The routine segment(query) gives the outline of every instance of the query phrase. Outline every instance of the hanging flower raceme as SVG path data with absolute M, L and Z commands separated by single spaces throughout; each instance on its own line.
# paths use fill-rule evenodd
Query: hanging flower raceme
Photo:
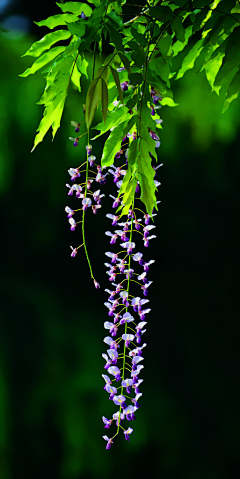
M 106 234 L 109 238 L 109 242 L 116 250 L 111 249 L 105 253 L 108 259 L 105 264 L 110 285 L 109 289 L 104 290 L 108 293 L 108 300 L 104 303 L 108 310 L 109 321 L 105 321 L 104 327 L 108 332 L 103 341 L 108 345 L 107 353 L 102 354 L 105 363 L 104 368 L 107 373 L 102 375 L 105 382 L 104 388 L 113 404 L 119 408 L 114 411 L 111 418 L 102 417 L 105 428 L 111 430 L 116 423 L 116 429 L 112 437 L 102 436 L 107 442 L 106 449 L 110 449 L 121 428 L 125 437 L 128 441 L 133 431 L 128 422 L 135 420 L 137 411 L 140 406 L 142 394 L 140 390 L 143 381 L 140 377 L 143 369 L 143 349 L 146 345 L 144 338 L 147 322 L 147 316 L 151 309 L 147 307 L 150 300 L 146 298 L 151 282 L 148 276 L 150 266 L 155 262 L 153 259 L 146 261 L 144 252 L 139 251 L 139 246 L 149 247 L 150 241 L 157 236 L 151 234 L 155 227 L 153 223 L 153 217 L 156 213 L 151 216 L 133 206 L 125 216 L 110 213 L 106 215 L 111 221 L 112 231 L 108 230 Z M 111 166 L 109 173 L 113 175 L 113 182 L 116 183 L 116 179 L 127 172 L 121 168 Z M 122 200 L 118 197 L 111 196 L 114 200 L 113 205 L 114 210 Z M 143 215 L 139 219 L 139 210 Z M 122 184 L 117 183 L 118 189 Z M 153 132 L 149 133 L 153 137 Z
M 70 230 L 73 231 L 81 224 L 83 243 L 76 247 L 70 246 L 71 250 L 71 257 L 76 257 L 79 248 L 84 247 L 89 265 L 92 279 L 93 279 L 95 288 L 99 290 L 100 286 L 93 276 L 92 270 L 86 248 L 84 228 L 84 222 L 85 214 L 88 210 L 92 210 L 93 214 L 96 214 L 101 207 L 101 201 L 104 195 L 99 188 L 99 184 L 102 185 L 106 182 L 106 174 L 102 173 L 104 168 L 95 164 L 96 157 L 92 153 L 92 145 L 86 145 L 87 160 L 78 167 L 76 168 L 70 168 L 68 171 L 70 178 L 71 184 L 66 184 L 68 191 L 68 196 L 75 196 L 79 201 L 79 205 L 76 209 L 72 209 L 70 206 L 66 206 L 65 209 L 70 226 Z M 75 129 L 76 134 L 80 131 L 81 124 L 72 120 L 71 124 Z M 69 140 L 73 141 L 73 146 L 78 146 L 78 144 L 80 137 L 71 138 L 71 136 Z M 94 192 L 94 183 L 97 182 L 97 188 Z M 77 221 L 75 217 L 81 215 L 79 220 Z

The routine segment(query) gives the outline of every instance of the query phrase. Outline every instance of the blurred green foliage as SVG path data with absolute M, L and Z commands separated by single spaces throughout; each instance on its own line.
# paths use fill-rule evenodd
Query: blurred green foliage
M 64 212 L 67 199 L 65 184 L 68 180 L 67 169 L 79 163 L 79 155 L 85 155 L 85 138 L 75 150 L 67 138 L 72 135 L 71 120 L 81 121 L 87 83 L 82 85 L 82 93 L 71 90 L 60 130 L 52 144 L 50 132 L 34 153 L 30 154 L 35 132 L 40 120 L 42 107 L 37 105 L 44 83 L 41 75 L 23 80 L 17 76 L 29 65 L 29 59 L 20 57 L 35 39 L 26 36 L 19 39 L 0 37 L 1 76 L 0 81 L 0 172 L 2 235 L 0 361 L 0 479 L 49 479 L 79 479 L 131 476 L 162 477 L 166 479 L 229 479 L 238 477 L 239 465 L 237 416 L 239 405 L 239 390 L 237 370 L 237 307 L 236 287 L 238 247 L 237 236 L 239 189 L 239 99 L 222 115 L 223 97 L 212 94 L 203 74 L 195 75 L 197 66 L 175 85 L 175 99 L 181 106 L 174 108 L 162 107 L 163 126 L 159 156 L 164 165 L 158 179 L 163 183 L 158 195 L 162 202 L 157 220 L 158 238 L 149 255 L 156 260 L 151 295 L 151 315 L 149 322 L 142 403 L 129 444 L 120 437 L 111 451 L 106 451 L 101 436 L 105 433 L 100 416 L 114 413 L 103 388 L 103 323 L 106 318 L 104 288 L 108 286 L 103 267 L 104 256 L 107 246 L 104 231 L 108 226 L 103 212 L 88 220 L 88 244 L 97 279 L 102 284 L 99 293 L 94 290 L 83 255 L 79 253 L 75 260 L 71 260 L 69 245 L 77 241 L 69 231 Z M 100 140 L 93 149 L 99 160 L 102 146 Z M 107 184 L 105 194 L 114 190 Z

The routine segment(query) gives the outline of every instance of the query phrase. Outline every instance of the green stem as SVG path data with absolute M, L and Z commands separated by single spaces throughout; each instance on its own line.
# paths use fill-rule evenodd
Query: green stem
M 125 340 L 124 345 L 123 359 L 122 378 L 122 382 L 124 379 L 125 366 L 126 358 L 126 342 Z M 133 219 L 131 219 L 131 225 L 130 242 L 132 242 L 133 224 Z M 120 424 L 120 420 L 121 408 L 120 406 L 119 413 L 119 417 L 118 424 L 117 433 L 118 435 Z M 129 276 L 128 280 L 127 289 L 128 296 L 127 297 L 129 296 L 130 278 Z M 131 260 L 131 255 L 129 255 L 128 267 L 130 270 Z M 128 324 L 126 321 L 125 325 L 125 329 L 124 334 L 127 334 L 127 330 Z M 121 388 L 121 396 L 123 392 L 123 385 Z M 126 307 L 126 312 L 128 311 L 128 307 Z
M 83 243 L 85 252 L 89 267 L 91 277 L 94 281 L 94 278 L 90 261 L 88 254 L 86 245 L 85 232 L 85 210 L 83 210 L 82 223 L 82 231 Z M 86 175 L 85 190 L 84 194 L 84 198 L 86 198 L 87 192 L 88 173 L 88 165 L 89 167 L 88 156 L 87 158 Z M 89 129 L 88 131 L 88 145 L 89 143 Z

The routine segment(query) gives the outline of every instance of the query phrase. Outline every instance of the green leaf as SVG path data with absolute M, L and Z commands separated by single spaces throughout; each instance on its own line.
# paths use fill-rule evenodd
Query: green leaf
M 123 208 L 121 214 L 123 215 L 127 215 L 130 209 L 134 202 L 135 192 L 136 191 L 137 179 L 135 176 L 132 176 L 132 177 L 128 182 L 126 189 L 126 191 L 124 194 L 122 199 L 123 205 L 120 206 Z
M 212 91 L 215 91 L 219 96 L 219 91 L 221 87 L 215 87 L 214 84 L 215 79 L 220 68 L 222 64 L 224 53 L 219 53 L 216 57 L 212 58 L 209 59 L 203 66 L 201 70 L 205 69 L 205 73 L 208 81 L 212 89 Z
M 53 48 L 48 52 L 44 54 L 39 58 L 35 61 L 31 67 L 26 69 L 23 73 L 19 75 L 21 77 L 25 77 L 31 74 L 33 74 L 44 66 L 50 62 L 57 56 L 64 51 L 66 47 L 62 46 L 58 46 L 60 47 L 55 47 Z
M 164 58 L 165 58 L 171 55 L 172 51 L 172 39 L 171 37 L 167 32 L 160 40 L 157 45 L 158 50 L 159 50 Z
M 122 37 L 121 35 L 114 26 L 114 25 L 108 22 L 106 25 L 109 31 L 110 35 L 111 43 L 113 43 L 117 50 L 123 53 L 124 53 L 124 49 L 122 41 Z
M 185 30 L 182 24 L 182 23 L 181 19 L 177 16 L 173 21 L 171 24 L 171 27 L 176 36 L 177 40 L 182 41 L 180 42 L 185 42 Z
M 154 181 L 155 172 L 151 164 L 151 159 L 149 153 L 147 142 L 143 138 L 140 143 L 140 155 L 138 163 L 139 182 L 141 189 L 141 195 L 140 199 L 142 200 L 146 207 L 147 213 L 152 216 L 153 207 L 157 208 L 155 192 L 156 188 Z
M 126 104 L 127 108 L 131 110 L 136 104 L 139 100 L 140 99 L 140 95 L 136 94 L 135 94 L 127 100 Z
M 144 47 L 147 45 L 147 40 L 144 35 L 138 32 L 137 29 L 137 23 L 135 27 L 134 23 L 131 27 L 131 32 L 133 36 L 138 43 Z
M 55 15 L 48 18 L 39 22 L 33 22 L 39 26 L 45 26 L 51 29 L 55 28 L 56 26 L 65 25 L 66 25 L 67 22 L 70 23 L 78 21 L 79 19 L 76 15 L 70 14 L 57 14 L 59 15 Z
M 129 47 L 139 56 L 142 62 L 141 64 L 145 63 L 146 59 L 146 54 L 143 48 L 138 43 L 133 40 L 131 40 L 127 42 Z
M 149 61 L 149 66 L 153 73 L 158 75 L 165 83 L 166 81 L 167 86 L 170 87 L 169 77 L 170 73 L 170 70 L 168 64 L 164 58 L 158 53 L 156 55 L 152 56 L 150 63 Z
M 239 42 L 236 42 L 230 49 L 226 55 L 220 68 L 215 80 L 214 85 L 217 86 L 221 86 L 229 80 L 229 77 L 234 69 L 239 66 L 240 62 L 240 47 Z
M 167 106 L 171 107 L 178 106 L 179 104 L 174 102 L 174 100 L 173 99 L 169 97 L 166 97 L 162 99 L 161 104 L 163 106 Z
M 46 107 L 44 111 L 44 115 L 41 121 L 37 130 L 37 134 L 34 141 L 34 145 L 31 151 L 32 152 L 36 147 L 43 139 L 50 127 L 52 126 L 52 132 L 53 140 L 55 135 L 58 128 L 59 128 L 62 115 L 65 101 L 66 97 L 66 92 L 60 92 Z
M 128 156 L 128 164 L 129 166 L 133 166 L 136 162 L 138 154 L 139 154 L 138 147 L 138 140 L 132 140 L 132 141 L 129 147 Z
M 105 65 L 106 66 L 102 66 L 97 70 L 96 77 L 96 78 L 101 77 L 105 80 L 106 83 L 108 83 L 108 81 L 111 71 L 110 67 Z
M 143 78 L 142 74 L 138 73 L 133 73 L 129 74 L 129 79 L 131 84 L 134 85 L 139 85 L 143 82 Z
M 105 143 L 102 156 L 102 166 L 111 166 L 114 162 L 114 158 L 117 152 L 120 150 L 122 139 L 131 129 L 136 122 L 139 115 L 135 115 L 129 120 L 127 120 L 119 124 L 112 130 L 108 138 Z
M 66 91 L 69 81 L 69 77 L 70 77 L 68 69 L 63 73 L 61 70 L 60 75 L 59 73 L 53 81 L 52 79 L 47 77 L 47 85 L 42 96 L 38 102 L 36 103 L 38 104 L 42 104 L 46 105 L 51 102 L 56 95 L 60 92 Z
M 102 122 L 91 128 L 96 129 L 101 131 L 102 132 L 91 139 L 94 140 L 102 135 L 119 124 L 120 118 L 122 123 L 126 120 L 130 120 L 131 116 L 128 112 L 127 108 L 125 106 L 121 106 L 121 107 L 113 111 L 107 116 L 106 123 Z
M 102 79 L 100 78 L 95 78 L 91 83 L 88 89 L 87 96 L 86 95 L 85 114 L 86 127 L 88 131 L 90 127 L 93 120 L 96 109 L 98 106 L 99 102 L 101 99 L 102 90 L 101 83 Z
M 119 27 L 119 29 L 123 30 L 124 24 L 121 16 L 116 14 L 117 13 L 113 10 L 105 16 L 108 18 L 109 18 L 117 24 L 115 25 Z M 118 2 L 113 2 L 116 3 Z
M 48 49 L 55 43 L 58 41 L 67 39 L 71 36 L 70 32 L 69 32 L 65 30 L 57 30 L 59 31 L 52 32 L 46 35 L 40 40 L 34 43 L 33 44 L 22 57 L 27 55 L 30 56 L 37 57 L 44 51 Z
M 49 75 L 56 76 L 57 72 L 66 68 L 67 69 L 69 69 L 73 63 L 75 59 L 75 56 L 73 55 L 66 55 L 62 54 L 64 55 L 59 55 L 59 56 L 47 69 L 43 71 L 43 73 L 47 72 L 48 74 Z
M 154 157 L 157 161 L 156 145 L 154 140 L 150 137 L 148 129 L 145 122 L 144 121 L 145 117 L 143 117 L 143 121 L 141 123 L 141 138 L 146 141 L 148 149 L 148 153 L 149 151 Z
M 224 103 L 223 112 L 225 112 L 228 108 L 231 102 L 238 97 L 240 89 L 240 72 L 238 72 L 234 77 L 228 88 L 226 98 Z
M 202 43 L 203 43 L 203 39 L 199 39 L 201 40 L 197 41 L 184 58 L 180 70 L 179 70 L 177 75 L 176 80 L 182 78 L 186 71 L 193 68 L 194 66 L 195 61 L 200 54 L 203 48 Z
M 117 69 L 116 71 L 113 67 L 109 67 L 111 68 L 111 70 L 114 80 L 115 81 L 119 96 L 120 101 L 123 103 L 123 94 L 120 84 L 119 73 L 118 75 Z
M 152 17 L 162 22 L 166 22 L 172 19 L 174 15 L 172 11 L 169 7 L 165 6 L 163 6 L 157 5 L 159 6 L 151 7 L 149 8 L 149 12 Z
M 120 52 L 119 51 L 119 55 L 123 64 L 125 67 L 125 68 L 130 75 L 132 71 L 130 64 L 130 62 L 126 55 L 124 55 Z
M 88 4 L 79 2 L 72 2 L 70 1 L 63 4 L 64 3 L 56 3 L 60 9 L 64 12 L 69 12 L 76 15 L 81 15 L 81 11 L 82 13 L 83 11 L 86 16 L 90 16 L 92 12 L 92 9 Z
M 78 90 L 80 93 L 81 89 L 80 79 L 81 77 L 81 72 L 79 72 L 77 65 L 77 63 L 75 63 L 71 77 L 71 80 L 72 82 Z
M 84 36 L 86 28 L 86 25 L 87 21 L 79 20 L 78 22 L 72 23 L 66 23 L 68 29 L 71 34 L 76 35 L 80 38 L 81 38 Z
M 104 122 L 106 123 L 106 120 L 108 108 L 108 90 L 106 82 L 105 82 L 102 77 L 101 81 L 102 79 L 102 114 Z
M 190 25 L 185 29 L 185 41 L 184 43 L 178 40 L 173 44 L 172 48 L 174 57 L 178 55 L 179 51 L 180 53 L 188 43 L 189 39 L 192 35 L 192 31 L 193 27 L 194 26 Z

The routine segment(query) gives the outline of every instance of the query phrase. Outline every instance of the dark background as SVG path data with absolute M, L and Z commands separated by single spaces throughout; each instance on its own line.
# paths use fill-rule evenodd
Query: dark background
M 64 209 L 66 204 L 71 206 L 65 185 L 69 180 L 67 169 L 78 165 L 85 154 L 84 143 L 75 149 L 67 138 L 73 134 L 70 120 L 84 120 L 82 111 L 87 85 L 83 84 L 82 95 L 71 89 L 61 125 L 53 144 L 50 135 L 30 154 L 36 129 L 42 115 L 42 107 L 36 105 L 44 87 L 44 80 L 40 73 L 25 79 L 18 77 L 31 63 L 31 57 L 21 57 L 33 42 L 48 32 L 31 23 L 61 12 L 53 2 L 0 1 L 1 24 L 10 31 L 0 35 L 0 193 L 1 197 L 0 360 L 0 479 L 80 479 L 120 477 L 161 477 L 165 479 L 234 479 L 239 477 L 239 428 L 238 421 L 239 399 L 238 349 L 239 337 L 239 194 L 240 164 L 239 160 L 240 100 L 234 102 L 222 116 L 223 95 L 212 94 L 203 73 L 196 75 L 197 66 L 174 86 L 175 100 L 181 105 L 175 108 L 162 107 L 163 126 L 159 156 L 164 165 L 159 171 L 159 197 L 162 201 L 157 219 L 157 240 L 152 241 L 148 256 L 157 260 L 148 277 L 154 281 L 150 289 L 151 312 L 148 319 L 143 380 L 143 396 L 129 444 L 120 434 L 110 451 L 106 451 L 102 435 L 106 433 L 100 416 L 114 412 L 103 388 L 103 363 L 100 353 L 105 352 L 103 323 L 107 318 L 104 302 L 107 298 L 104 288 L 109 287 L 103 264 L 109 244 L 104 232 L 110 226 L 105 217 L 107 205 L 112 205 L 106 197 L 104 212 L 88 216 L 86 230 L 88 248 L 96 278 L 102 284 L 99 292 L 94 289 L 82 249 L 73 260 L 68 246 L 80 243 L 80 231 L 70 232 Z M 94 143 L 94 153 L 100 161 L 102 142 Z M 114 187 L 109 181 L 103 192 L 114 194 Z

